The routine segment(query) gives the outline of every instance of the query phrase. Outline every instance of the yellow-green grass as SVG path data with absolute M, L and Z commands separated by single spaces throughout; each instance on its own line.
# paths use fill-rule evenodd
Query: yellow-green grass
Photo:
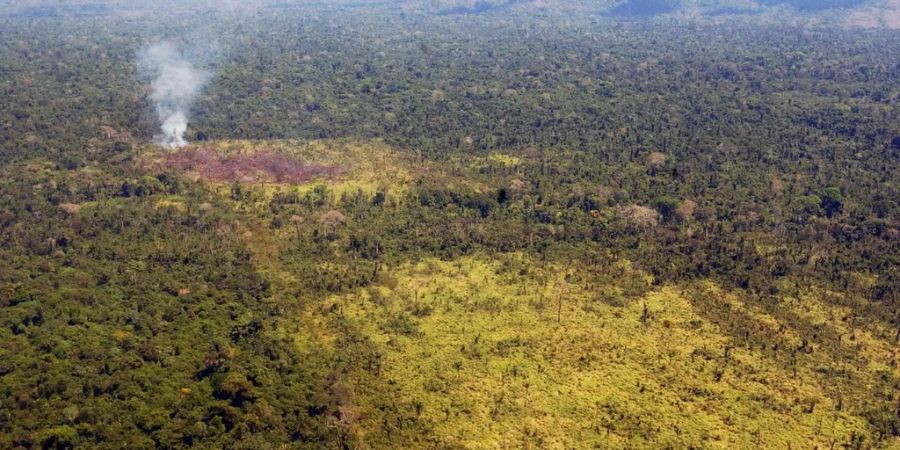
M 760 352 L 735 345 L 724 332 L 703 319 L 677 287 L 663 287 L 623 307 L 606 304 L 577 282 L 567 282 L 565 268 L 540 265 L 521 255 L 511 255 L 516 267 L 526 267 L 524 272 L 504 270 L 504 261 L 477 256 L 452 261 L 428 260 L 395 268 L 385 285 L 329 298 L 325 310 L 338 311 L 379 346 L 385 357 L 381 375 L 400 387 L 401 402 L 419 405 L 420 414 L 447 444 L 476 449 L 513 448 L 798 448 L 825 448 L 844 442 L 852 432 L 866 433 L 866 421 L 845 410 L 839 411 L 834 401 L 826 396 L 814 375 L 801 368 L 798 373 Z M 357 391 L 361 434 L 380 432 L 377 414 L 367 414 L 366 392 Z M 782 327 L 775 318 L 756 313 L 760 320 L 790 337 L 789 326 Z M 722 300 L 743 308 L 736 299 L 722 293 Z

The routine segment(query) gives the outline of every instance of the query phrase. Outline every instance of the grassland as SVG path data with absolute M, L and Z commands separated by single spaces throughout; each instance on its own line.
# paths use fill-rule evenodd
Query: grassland
M 567 281 L 565 268 L 546 266 L 514 253 L 500 258 L 469 257 L 451 261 L 428 260 L 399 267 L 392 274 L 397 283 L 391 287 L 379 286 L 327 300 L 361 330 L 376 343 L 385 355 L 383 375 L 399 385 L 404 400 L 413 404 L 447 442 L 467 448 L 829 448 L 849 434 L 866 430 L 864 421 L 836 405 L 808 368 L 794 373 L 761 351 L 739 346 L 718 327 L 707 322 L 677 286 L 659 288 L 621 306 L 604 302 L 581 280 Z M 766 316 L 758 318 L 789 339 L 793 330 Z M 721 300 L 741 309 L 744 305 L 723 293 Z M 377 422 L 362 425 L 376 430 Z M 884 341 L 872 345 L 883 350 Z

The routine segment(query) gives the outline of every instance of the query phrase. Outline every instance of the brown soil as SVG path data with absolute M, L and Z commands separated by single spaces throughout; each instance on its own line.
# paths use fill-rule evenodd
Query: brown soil
M 331 178 L 339 173 L 336 167 L 306 164 L 282 154 L 267 150 L 245 154 L 238 154 L 225 157 L 215 150 L 207 148 L 187 147 L 167 154 L 163 163 L 167 167 L 193 173 L 203 178 L 216 181 L 267 182 L 294 184 L 302 184 L 317 178 Z

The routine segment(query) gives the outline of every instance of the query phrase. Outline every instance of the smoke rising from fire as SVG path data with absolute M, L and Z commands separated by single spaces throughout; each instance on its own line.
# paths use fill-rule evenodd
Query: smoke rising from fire
M 160 124 L 162 134 L 157 137 L 157 143 L 170 148 L 176 148 L 188 145 L 185 136 L 189 121 L 191 108 L 195 100 L 210 78 L 210 73 L 195 66 L 174 43 L 166 41 L 151 45 L 140 52 L 138 64 L 140 73 L 150 81 L 152 91 L 150 97 L 154 105 Z

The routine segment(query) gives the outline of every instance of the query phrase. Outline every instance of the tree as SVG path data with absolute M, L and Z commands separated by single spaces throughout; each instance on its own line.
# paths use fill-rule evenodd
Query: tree
M 843 201 L 843 196 L 839 188 L 835 187 L 827 187 L 822 193 L 820 205 L 828 217 L 831 217 L 835 214 L 841 212 Z
M 555 289 L 557 297 L 558 302 L 557 315 L 557 323 L 561 323 L 561 314 L 564 297 L 566 296 L 569 290 L 569 284 L 567 280 L 562 280 L 556 284 Z
M 655 201 L 655 207 L 662 217 L 664 221 L 668 221 L 672 219 L 675 215 L 679 207 L 679 203 L 676 199 L 668 197 L 661 197 Z
M 645 229 L 654 227 L 659 224 L 660 214 L 655 209 L 637 205 L 628 205 L 628 206 L 617 208 L 617 216 L 638 229 Z
M 300 241 L 301 239 L 302 227 L 305 222 L 305 217 L 298 215 L 292 215 L 290 219 L 291 223 L 294 225 L 297 235 L 297 240 Z
M 807 196 L 804 196 L 799 199 L 801 207 L 804 213 L 811 215 L 818 215 L 820 211 L 821 206 L 823 202 L 819 196 L 815 195 L 811 195 Z
M 648 155 L 647 159 L 647 163 L 649 170 L 650 176 L 655 176 L 659 168 L 661 168 L 665 164 L 666 160 L 666 155 L 660 152 L 653 152 Z
M 675 212 L 678 219 L 683 222 L 687 222 L 694 219 L 694 214 L 696 210 L 697 206 L 696 202 L 690 200 L 686 200 L 679 205 Z
M 329 236 L 334 237 L 336 233 L 336 229 L 346 223 L 346 217 L 340 212 L 336 210 L 330 210 L 321 216 L 320 221 L 323 227 L 329 230 Z

